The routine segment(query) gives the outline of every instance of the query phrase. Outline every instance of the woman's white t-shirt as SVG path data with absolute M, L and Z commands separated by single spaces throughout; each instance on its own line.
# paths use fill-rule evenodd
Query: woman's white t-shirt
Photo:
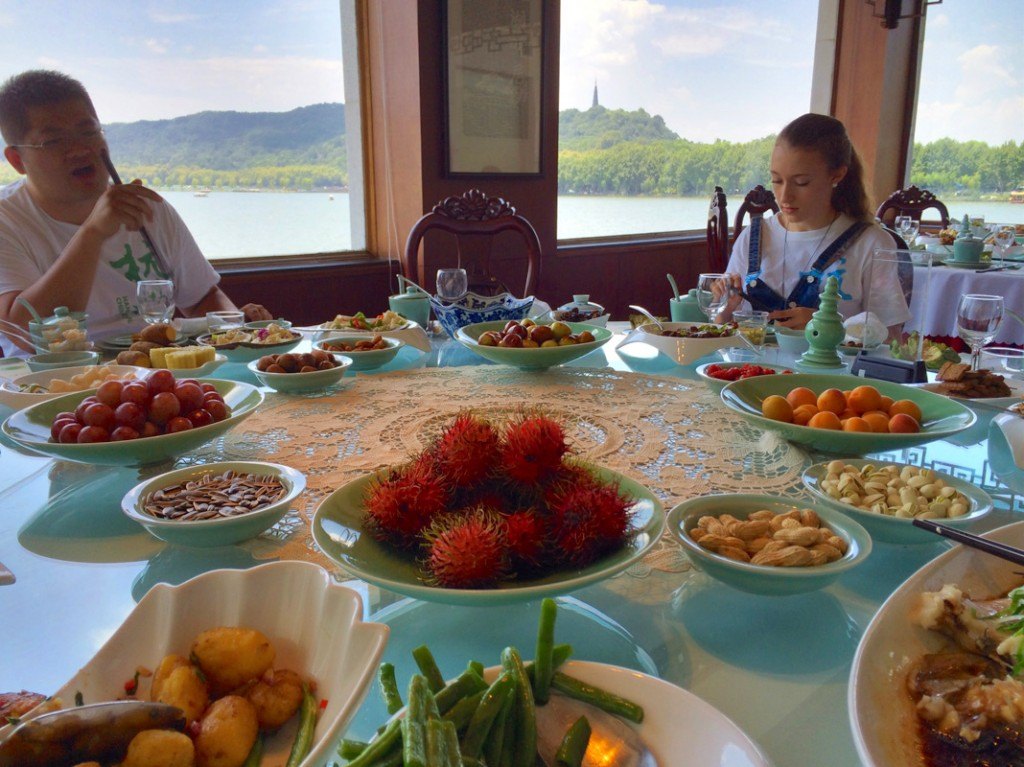
M 837 310 L 847 319 L 865 310 L 874 313 L 885 326 L 897 325 L 910 319 L 910 313 L 899 280 L 896 263 L 891 253 L 895 246 L 892 237 L 879 226 L 873 225 L 859 235 L 846 249 L 840 258 L 824 270 L 822 285 L 827 277 L 835 276 L 839 284 L 840 299 Z M 763 219 L 760 244 L 761 256 L 759 279 L 784 298 L 788 298 L 801 278 L 800 273 L 808 271 L 819 255 L 855 221 L 843 213 L 830 226 L 810 231 L 787 231 L 776 216 Z M 750 231 L 749 225 L 740 234 L 732 250 L 727 272 L 740 275 L 746 285 Z M 891 251 L 875 259 L 878 250 Z
M 77 225 L 56 221 L 37 206 L 23 183 L 0 200 L 0 294 L 25 290 L 40 278 L 56 261 L 78 229 Z M 123 228 L 104 243 L 87 305 L 89 338 L 96 339 L 135 331 L 144 326 L 136 305 L 136 281 L 164 278 L 141 235 Z M 168 262 L 175 287 L 175 300 L 179 307 L 194 307 L 219 281 L 219 275 L 202 254 L 183 221 L 169 203 L 153 204 L 154 219 L 146 224 L 147 230 L 164 259 Z M 27 354 L 0 334 L 0 346 L 6 356 Z

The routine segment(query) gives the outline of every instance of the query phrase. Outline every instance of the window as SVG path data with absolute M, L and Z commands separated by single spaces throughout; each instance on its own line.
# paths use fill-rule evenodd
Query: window
M 1024 67 L 1020 58 L 1021 32 L 1024 27 L 1024 4 L 1002 0 L 948 0 L 927 10 L 914 131 L 910 182 L 935 193 L 947 206 L 953 218 L 985 216 L 988 223 L 1024 223 L 1024 205 L 1011 203 L 1012 192 L 1024 189 Z
M 819 0 L 765 3 L 761 0 L 733 0 L 727 4 L 696 0 L 561 0 L 558 239 L 569 239 L 704 229 L 713 186 L 725 188 L 733 211 L 744 194 L 756 184 L 767 184 L 769 157 L 775 134 L 790 120 L 810 110 Z
M 34 67 L 58 69 L 80 80 L 88 89 L 105 129 L 112 159 L 124 179 L 139 177 L 176 206 L 209 260 L 363 250 L 365 240 L 354 0 L 311 0 L 301 3 L 236 0 L 215 3 L 193 0 L 171 4 L 127 3 L 63 3 L 58 14 L 50 4 L 27 0 L 14 0 L 0 8 L 0 24 L 5 42 L 0 79 Z M 5 162 L 0 183 L 10 183 L 18 176 Z

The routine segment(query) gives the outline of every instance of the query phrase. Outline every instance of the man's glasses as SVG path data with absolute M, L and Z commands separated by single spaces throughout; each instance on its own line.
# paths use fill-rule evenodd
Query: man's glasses
M 8 146 L 18 149 L 33 149 L 44 152 L 68 152 L 74 145 L 81 144 L 92 146 L 99 143 L 103 139 L 104 132 L 102 128 L 94 127 L 77 132 L 58 136 L 33 144 L 13 144 Z

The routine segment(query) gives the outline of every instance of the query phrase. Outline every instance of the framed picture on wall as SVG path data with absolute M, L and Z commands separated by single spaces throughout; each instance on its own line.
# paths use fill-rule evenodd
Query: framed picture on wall
M 542 0 L 444 0 L 446 123 L 446 171 L 448 175 L 539 175 L 541 170 Z

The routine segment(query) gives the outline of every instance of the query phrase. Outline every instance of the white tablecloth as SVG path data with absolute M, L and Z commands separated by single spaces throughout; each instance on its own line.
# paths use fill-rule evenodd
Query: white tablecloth
M 956 336 L 956 309 L 960 296 L 969 293 L 999 295 L 1003 296 L 1007 307 L 1020 314 L 1024 314 L 1024 269 L 980 274 L 971 269 L 962 269 L 943 266 L 932 267 L 929 288 L 925 290 L 927 271 L 926 267 L 915 267 L 914 286 L 911 304 L 912 319 L 905 328 L 907 332 L 915 330 L 922 331 L 927 335 Z M 994 342 L 1024 344 L 1024 326 L 1005 315 Z

